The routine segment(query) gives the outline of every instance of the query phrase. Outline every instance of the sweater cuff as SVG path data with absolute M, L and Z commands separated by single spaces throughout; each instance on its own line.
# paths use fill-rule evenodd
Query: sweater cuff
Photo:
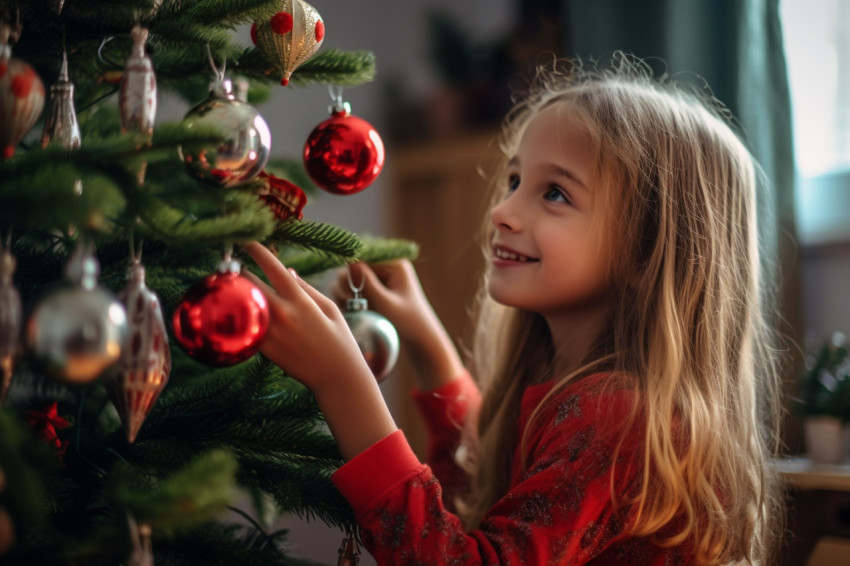
M 341 466 L 331 477 L 332 482 L 356 512 L 360 512 L 374 505 L 375 501 L 381 500 L 383 495 L 415 475 L 427 469 L 418 459 L 410 447 L 402 431 L 397 430 L 374 444 Z
M 464 425 L 470 412 L 477 409 L 481 396 L 480 392 L 468 372 L 464 371 L 458 378 L 432 391 L 413 390 L 412 395 L 413 400 L 421 414 L 425 417 L 426 428 L 431 435 L 436 435 L 447 429 L 460 430 Z

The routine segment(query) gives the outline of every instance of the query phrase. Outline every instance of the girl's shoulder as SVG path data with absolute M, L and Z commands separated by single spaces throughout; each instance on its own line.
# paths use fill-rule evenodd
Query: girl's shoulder
M 639 390 L 633 380 L 608 372 L 586 375 L 561 386 L 551 385 L 550 390 L 537 402 L 538 425 L 552 435 L 560 435 L 566 432 L 584 431 L 604 442 L 616 442 L 623 437 L 623 433 L 630 431 L 636 433 L 642 430 L 642 416 Z

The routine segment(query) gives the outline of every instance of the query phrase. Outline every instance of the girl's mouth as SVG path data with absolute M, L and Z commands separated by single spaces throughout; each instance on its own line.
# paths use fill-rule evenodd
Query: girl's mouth
M 539 260 L 522 254 L 511 249 L 499 246 L 494 246 L 493 251 L 494 256 L 498 259 L 519 262 L 534 262 Z

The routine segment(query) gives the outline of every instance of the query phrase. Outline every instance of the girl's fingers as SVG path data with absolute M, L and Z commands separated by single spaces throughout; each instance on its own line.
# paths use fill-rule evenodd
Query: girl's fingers
M 297 299 L 302 290 L 309 298 L 322 312 L 327 318 L 338 314 L 339 310 L 333 302 L 298 276 L 294 270 L 285 268 L 276 256 L 269 250 L 257 242 L 252 242 L 243 246 L 270 280 L 273 288 L 266 284 L 254 274 L 247 270 L 242 271 L 244 275 L 248 277 L 263 290 L 267 297 L 276 296 L 291 303 Z
M 264 246 L 257 242 L 251 242 L 243 245 L 243 249 L 251 256 L 260 268 L 267 276 L 273 288 L 281 295 L 287 295 L 293 291 L 296 286 L 294 279 L 275 255 Z
M 320 309 L 326 317 L 331 318 L 340 312 L 335 303 L 323 294 L 301 278 L 297 274 L 294 270 L 290 270 L 293 278 L 301 288 Z

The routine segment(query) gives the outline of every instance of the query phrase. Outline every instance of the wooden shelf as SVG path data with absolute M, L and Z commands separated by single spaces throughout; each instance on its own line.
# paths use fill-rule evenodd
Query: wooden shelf
M 810 490 L 850 491 L 850 460 L 842 463 L 833 465 L 816 463 L 805 457 L 777 459 L 773 464 L 788 484 L 801 489 Z

